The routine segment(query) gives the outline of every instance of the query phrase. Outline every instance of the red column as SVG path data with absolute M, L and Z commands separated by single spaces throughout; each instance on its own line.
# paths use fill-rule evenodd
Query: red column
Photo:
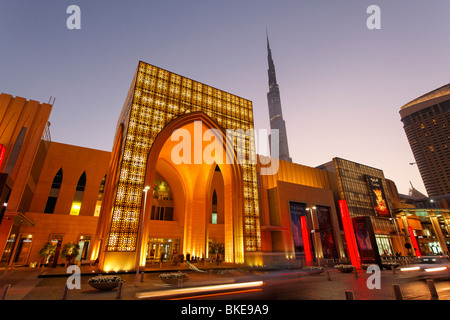
M 300 218 L 301 224 L 301 228 L 303 241 L 305 253 L 306 262 L 309 264 L 312 260 L 311 246 L 309 234 L 309 231 L 307 227 L 306 218 L 305 216 L 301 216 Z
M 361 267 L 358 250 L 357 246 L 356 239 L 352 223 L 350 218 L 346 200 L 339 200 L 340 211 L 344 230 L 345 237 L 347 244 L 348 253 L 349 253 L 352 265 L 358 269 L 361 269 Z
M 410 225 L 408 228 L 409 233 L 413 246 L 415 253 L 415 254 L 417 257 L 421 257 L 421 255 L 417 241 L 412 228 Z

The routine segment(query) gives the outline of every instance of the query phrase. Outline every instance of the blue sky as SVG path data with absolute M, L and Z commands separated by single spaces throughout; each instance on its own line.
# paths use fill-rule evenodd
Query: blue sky
M 448 59 L 450 51 L 450 2 L 446 0 L 417 1 L 413 0 L 382 1 L 346 0 L 320 1 L 273 1 L 257 0 L 207 1 L 36 1 L 0 0 L 0 92 L 45 102 L 52 96 L 57 98 L 50 118 L 52 141 L 111 151 L 116 123 L 137 64 L 141 60 L 254 101 L 255 129 L 268 129 L 266 27 L 268 29 L 286 123 L 291 154 L 294 162 L 314 167 L 339 157 L 381 169 L 387 178 L 394 180 L 401 193 L 407 193 L 411 182 L 420 191 L 425 192 L 417 167 L 409 165 L 414 159 L 398 115 L 400 107 L 415 98 L 449 82 L 450 66 Z M 73 4 L 81 8 L 81 30 L 70 30 L 66 28 L 67 7 Z M 381 8 L 381 30 L 370 30 L 366 27 L 367 7 L 374 4 Z

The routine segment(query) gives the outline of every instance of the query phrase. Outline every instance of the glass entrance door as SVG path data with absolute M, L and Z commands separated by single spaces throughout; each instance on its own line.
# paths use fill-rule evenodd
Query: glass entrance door
M 13 263 L 21 265 L 26 265 L 30 251 L 32 242 L 32 236 L 30 235 L 20 235 L 20 236 L 17 249 Z
M 160 262 L 160 261 L 164 262 L 171 261 L 174 254 L 179 252 L 179 239 L 163 238 L 149 238 L 147 250 L 147 255 L 146 259 L 151 262 L 156 261 Z
M 89 249 L 91 238 L 90 236 L 81 236 L 79 242 L 78 241 L 79 248 L 80 246 L 78 257 L 77 255 L 76 261 L 80 261 L 87 260 Z

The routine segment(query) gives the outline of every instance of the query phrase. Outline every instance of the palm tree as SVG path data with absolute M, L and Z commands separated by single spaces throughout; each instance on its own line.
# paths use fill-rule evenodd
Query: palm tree
M 47 264 L 49 259 L 52 255 L 54 255 L 56 247 L 56 244 L 52 244 L 52 242 L 48 242 L 46 243 L 45 243 L 39 252 L 39 256 L 43 258 L 42 262 L 43 264 Z
M 65 244 L 62 250 L 61 255 L 62 256 L 66 259 L 67 263 L 67 265 L 73 264 L 75 258 L 78 256 L 80 247 L 78 246 L 80 245 L 70 242 Z

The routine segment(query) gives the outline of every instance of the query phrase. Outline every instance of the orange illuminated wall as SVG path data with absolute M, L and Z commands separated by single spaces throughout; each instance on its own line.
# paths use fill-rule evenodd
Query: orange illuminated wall
M 330 208 L 330 215 L 338 258 L 342 258 L 345 256 L 341 239 L 337 214 L 333 194 L 331 190 L 327 172 L 322 170 L 291 162 L 279 160 L 278 170 L 272 170 L 265 175 L 260 174 L 260 194 L 262 213 L 262 250 L 266 252 L 274 251 L 279 252 L 285 252 L 287 258 L 295 258 L 292 238 L 289 201 L 303 203 L 310 209 L 316 205 L 322 205 Z M 312 242 L 310 251 L 314 258 L 323 258 L 322 247 L 319 232 L 313 232 L 309 238 Z M 258 155 L 258 174 L 264 168 L 268 168 L 271 161 L 269 157 Z M 320 229 L 315 210 L 311 220 L 313 229 Z
M 14 97 L 10 95 L 2 93 L 0 96 L 0 143 L 3 147 L 0 151 L 0 172 L 7 174 L 11 182 L 12 188 L 2 222 L 0 226 L 0 255 L 4 250 L 13 225 L 20 225 L 27 220 L 23 213 L 28 207 L 32 198 L 36 187 L 37 177 L 39 170 L 33 170 L 33 165 L 37 156 L 48 122 L 49 117 L 52 109 L 52 105 L 19 97 Z
M 2 163 L 0 165 L 0 172 L 7 173 L 15 183 L 8 202 L 7 212 L 15 212 L 20 211 L 19 208 L 25 188 L 28 182 L 32 167 L 52 109 L 52 105 L 9 95 L 2 93 L 0 97 L 0 144 L 4 146 L 4 155 Z M 34 186 L 32 182 L 29 187 L 33 192 Z

